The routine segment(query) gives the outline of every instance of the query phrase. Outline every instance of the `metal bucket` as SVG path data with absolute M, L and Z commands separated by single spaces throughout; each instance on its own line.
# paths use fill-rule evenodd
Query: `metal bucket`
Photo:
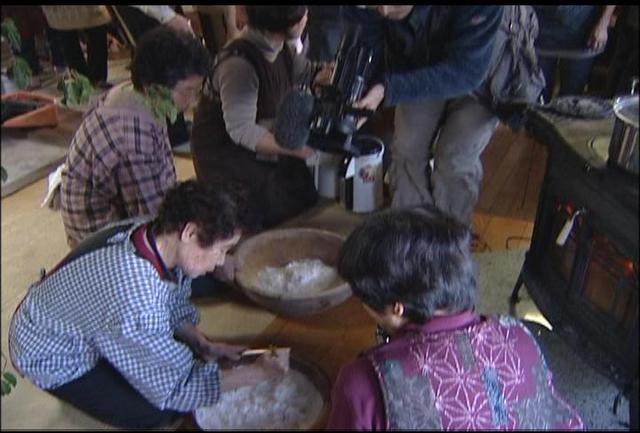
M 614 104 L 614 111 L 616 118 L 609 148 L 608 164 L 618 167 L 637 176 L 639 174 L 640 160 L 639 138 L 638 134 L 639 114 L 639 101 L 640 97 L 636 95 L 617 97 Z

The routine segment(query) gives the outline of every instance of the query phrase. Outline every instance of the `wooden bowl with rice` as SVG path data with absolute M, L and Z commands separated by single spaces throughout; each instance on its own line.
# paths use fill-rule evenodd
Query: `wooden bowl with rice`
M 320 367 L 292 351 L 290 358 L 290 369 L 284 378 L 273 380 L 251 387 L 244 387 L 222 394 L 220 400 L 212 406 L 199 408 L 194 411 L 193 419 L 201 430 L 222 430 L 226 429 L 243 430 L 313 430 L 324 429 L 329 416 L 331 383 L 328 377 Z
M 330 231 L 308 228 L 289 228 L 265 231 L 242 242 L 233 256 L 237 261 L 236 282 L 240 288 L 251 300 L 275 313 L 296 317 L 307 316 L 325 311 L 340 304 L 348 299 L 352 293 L 348 284 L 340 278 L 335 269 L 339 251 L 344 241 L 343 237 Z

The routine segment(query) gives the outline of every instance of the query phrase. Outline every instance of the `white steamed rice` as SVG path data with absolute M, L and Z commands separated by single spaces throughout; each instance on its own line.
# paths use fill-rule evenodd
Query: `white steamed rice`
M 337 276 L 336 268 L 326 265 L 321 259 L 303 259 L 293 261 L 281 267 L 275 267 L 267 266 L 258 273 L 256 291 L 264 295 L 280 297 L 285 297 L 293 295 L 312 294 L 316 294 L 328 289 Z
M 323 406 L 323 399 L 320 393 L 307 377 L 297 370 L 292 369 L 281 379 L 267 381 L 257 385 L 244 387 L 222 394 L 218 403 L 212 406 L 197 409 L 195 415 L 196 421 L 201 428 L 207 430 L 230 429 L 309 429 L 319 416 Z

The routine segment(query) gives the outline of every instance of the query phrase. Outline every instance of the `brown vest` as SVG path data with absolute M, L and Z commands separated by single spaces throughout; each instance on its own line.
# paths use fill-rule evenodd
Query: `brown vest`
M 211 81 L 216 67 L 229 58 L 235 56 L 240 56 L 249 61 L 256 71 L 259 84 L 257 104 L 256 124 L 264 119 L 272 119 L 276 117 L 277 109 L 287 92 L 293 88 L 293 79 L 291 74 L 292 60 L 287 50 L 283 49 L 273 63 L 268 62 L 257 47 L 247 40 L 237 39 L 227 46 L 216 59 L 216 65 L 209 77 L 205 89 L 194 114 L 191 142 L 196 173 L 198 178 L 208 179 L 214 168 L 219 168 L 220 158 L 216 155 L 221 151 L 226 154 L 235 150 L 249 154 L 253 153 L 233 141 L 227 132 L 223 118 L 222 105 L 219 95 L 211 85 Z M 254 153 L 251 157 L 256 158 Z
M 316 203 L 317 195 L 312 177 L 304 161 L 292 157 L 280 156 L 277 162 L 257 161 L 255 153 L 234 142 L 226 131 L 220 98 L 211 85 L 212 72 L 205 87 L 205 91 L 194 114 L 191 142 L 195 172 L 198 179 L 208 181 L 231 180 L 239 182 L 249 187 L 249 192 L 256 207 L 255 211 L 262 216 L 262 224 L 266 229 L 300 213 Z M 234 56 L 242 56 L 250 62 L 256 71 L 259 81 L 257 105 L 256 123 L 264 119 L 274 119 L 285 95 L 294 88 L 292 72 L 292 59 L 287 49 L 283 49 L 273 63 L 268 62 L 257 47 L 250 42 L 243 39 L 237 39 L 228 45 L 220 54 L 216 61 L 216 67 L 228 58 Z

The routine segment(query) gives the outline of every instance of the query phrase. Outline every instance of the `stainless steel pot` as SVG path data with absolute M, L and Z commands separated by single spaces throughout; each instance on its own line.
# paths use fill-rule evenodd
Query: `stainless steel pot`
M 614 111 L 616 118 L 612 135 L 609 147 L 609 163 L 637 175 L 639 174 L 640 160 L 639 138 L 638 134 L 639 116 L 639 95 L 629 95 L 616 98 L 614 105 Z

